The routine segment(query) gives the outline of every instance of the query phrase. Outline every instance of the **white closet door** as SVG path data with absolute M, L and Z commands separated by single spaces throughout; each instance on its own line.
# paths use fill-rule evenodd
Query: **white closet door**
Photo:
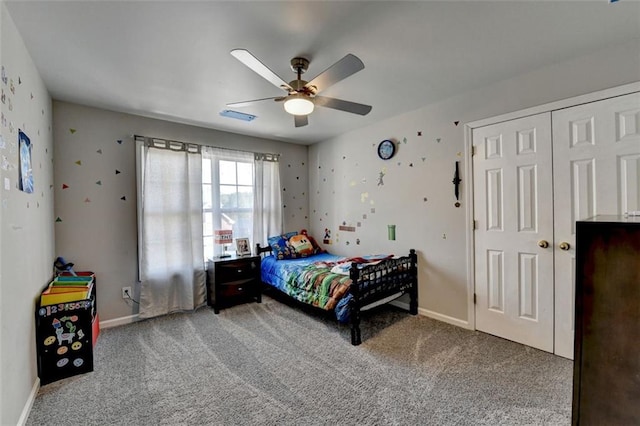
M 553 352 L 553 210 L 550 112 L 537 115 L 479 128 L 473 130 L 473 142 L 475 153 L 473 158 L 474 180 L 474 205 L 477 228 L 475 232 L 476 294 L 476 329 L 547 351 Z M 538 244 L 546 240 L 550 246 L 544 248 Z
M 640 211 L 640 94 L 635 93 L 553 112 L 554 204 L 556 213 L 554 222 L 556 243 L 555 250 L 555 353 L 564 357 L 573 358 L 575 298 L 575 221 L 601 214 L 623 214 L 628 211 Z

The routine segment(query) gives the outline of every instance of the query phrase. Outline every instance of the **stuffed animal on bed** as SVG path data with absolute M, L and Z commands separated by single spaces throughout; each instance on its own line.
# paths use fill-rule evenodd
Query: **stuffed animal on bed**
M 314 254 L 314 248 L 312 244 L 306 235 L 302 234 L 298 234 L 289 238 L 288 242 L 293 248 L 297 254 L 303 257 Z

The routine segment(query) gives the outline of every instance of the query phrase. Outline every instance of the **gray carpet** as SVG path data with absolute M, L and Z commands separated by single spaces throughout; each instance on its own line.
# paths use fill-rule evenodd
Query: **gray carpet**
M 363 322 L 363 345 L 350 346 L 349 327 L 265 297 L 262 304 L 239 305 L 216 314 L 206 307 L 193 313 L 176 314 L 102 331 L 94 353 L 95 371 L 43 386 L 36 399 L 27 425 L 202 425 L 330 425 L 472 425 L 568 425 L 571 413 L 572 362 L 543 352 L 481 333 L 466 330 L 420 316 L 411 316 L 399 309 L 386 305 L 373 314 L 365 314 Z

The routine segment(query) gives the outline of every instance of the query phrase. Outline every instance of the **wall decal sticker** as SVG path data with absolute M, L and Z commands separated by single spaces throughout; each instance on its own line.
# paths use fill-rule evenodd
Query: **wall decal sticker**
M 454 121 L 455 126 L 458 126 L 459 122 L 460 121 Z
M 326 244 L 332 244 L 331 239 L 331 230 L 327 228 L 325 228 L 324 232 L 323 243 Z
M 361 222 L 357 222 L 356 226 L 359 227 L 361 227 Z
M 6 85 L 8 80 L 7 78 L 6 71 L 5 67 L 3 66 L 2 65 L 0 74 L 2 82 Z
M 375 208 L 371 208 L 370 211 L 370 213 L 375 213 Z
M 61 222 L 62 222 L 62 219 L 59 217 L 57 217 L 55 221 L 56 223 Z
M 413 167 L 413 163 L 411 163 L 410 162 L 409 167 Z
M 417 134 L 417 136 L 420 136 L 418 137 L 422 136 L 422 131 L 418 131 Z
M 32 148 L 31 141 L 25 133 L 19 130 L 18 138 L 19 150 L 19 175 L 18 188 L 25 193 L 33 193 L 34 187 L 34 182 L 32 164 Z
M 119 199 L 125 201 L 126 201 L 126 196 L 123 196 Z
M 351 232 L 355 232 L 356 230 L 356 228 L 352 226 L 348 226 L 343 225 L 339 226 L 339 230 L 342 231 Z
M 367 198 L 369 197 L 369 193 L 368 192 L 364 192 L 362 193 L 361 194 L 361 201 L 362 203 L 366 202 Z
M 115 172 L 116 176 L 117 175 L 121 173 L 120 171 L 116 169 Z
M 6 147 L 6 143 L 3 136 L 1 134 L 0 137 L 0 149 L 4 150 Z
M 13 79 L 10 79 L 9 86 L 10 90 L 12 94 L 15 94 L 15 88 L 14 84 Z
M 358 237 L 356 240 L 356 245 L 360 245 L 360 240 Z
M 119 144 L 122 144 L 124 142 L 121 140 L 117 140 L 118 145 Z
M 441 142 L 441 138 L 436 138 L 436 142 L 439 143 Z
M 423 202 L 427 202 L 428 200 L 427 196 L 426 198 L 425 196 L 423 199 Z
M 4 89 L 1 89 L 0 92 L 0 101 L 2 104 L 6 104 L 6 96 L 4 92 Z
M 378 186 L 382 186 L 384 185 L 384 181 L 383 179 L 385 175 L 385 171 L 384 169 L 379 172 L 378 180 L 377 185 Z
M 1 160 L 0 166 L 2 169 L 3 170 L 8 171 L 12 169 L 12 166 L 7 157 L 3 155 L 2 158 L 2 162 Z
M 405 136 L 403 139 L 403 143 L 407 144 L 405 143 L 407 143 L 407 139 Z
M 81 160 L 79 160 L 75 162 L 75 164 L 80 165 L 81 165 Z
M 91 202 L 89 198 L 85 198 L 84 202 L 87 203 Z
M 101 180 L 99 180 L 95 182 L 97 185 L 102 185 L 102 184 Z
M 4 188 L 6 191 L 10 191 L 11 187 L 11 185 L 10 178 L 6 177 L 4 179 Z
M 388 225 L 388 239 L 391 240 L 396 240 L 396 225 Z
M 33 93 L 30 93 L 30 99 L 33 100 L 34 98 L 34 97 Z
M 99 154 L 103 154 L 103 153 L 102 149 L 98 149 L 96 152 Z
M 362 218 L 366 220 L 367 218 L 367 214 L 366 213 L 362 215 Z
M 69 130 L 71 134 L 75 134 L 77 130 L 74 128 L 69 128 Z
M 22 84 L 20 75 L 18 78 L 18 84 L 21 85 Z

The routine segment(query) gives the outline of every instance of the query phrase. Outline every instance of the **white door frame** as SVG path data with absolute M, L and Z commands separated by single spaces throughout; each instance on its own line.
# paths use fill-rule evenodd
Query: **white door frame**
M 476 330 L 474 295 L 475 289 L 475 257 L 474 248 L 475 244 L 474 229 L 473 181 L 472 136 L 473 129 L 476 128 L 537 114 L 566 108 L 628 94 L 635 92 L 640 92 L 640 82 L 632 83 L 574 97 L 492 117 L 471 122 L 464 125 L 465 140 L 464 145 L 464 157 L 465 161 L 464 174 L 466 181 L 465 201 L 466 207 L 465 216 L 467 224 L 466 229 L 467 280 L 467 317 L 468 329 Z

